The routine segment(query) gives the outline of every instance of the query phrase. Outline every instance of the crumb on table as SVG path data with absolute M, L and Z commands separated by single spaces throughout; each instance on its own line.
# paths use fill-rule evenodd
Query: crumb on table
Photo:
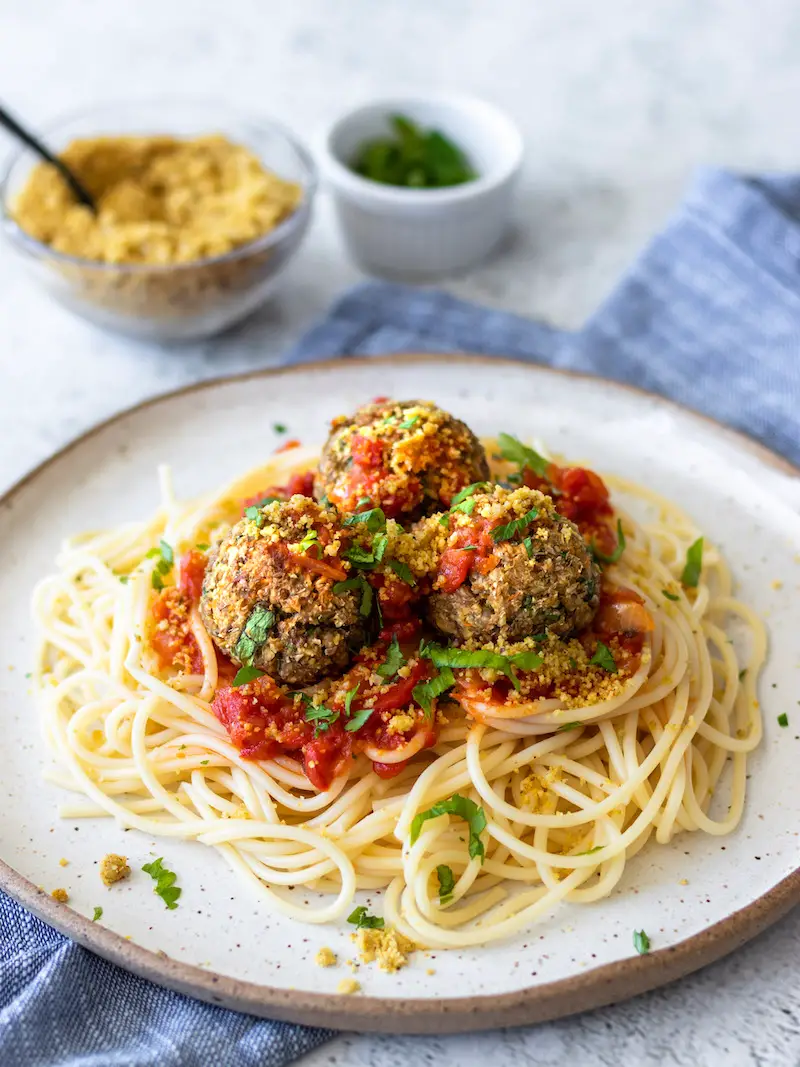
M 56 888 L 51 891 L 51 897 L 57 901 L 65 904 L 69 899 L 69 895 L 66 889 L 62 888 Z
M 58 860 L 60 867 L 64 867 L 68 866 L 69 862 L 66 858 L 62 858 Z
M 326 968 L 336 965 L 337 961 L 337 955 L 328 947 L 321 947 L 315 957 L 315 962 L 318 966 Z
M 115 854 L 108 854 L 100 861 L 100 877 L 105 885 L 109 886 L 127 877 L 130 873 L 130 868 L 127 862 L 127 858 L 123 856 Z
M 337 993 L 345 995 L 351 995 L 361 991 L 361 987 L 359 982 L 352 978 L 343 978 L 339 983 L 337 987 Z
M 367 964 L 377 960 L 379 968 L 388 973 L 394 973 L 407 964 L 407 956 L 418 949 L 416 944 L 391 927 L 381 929 L 360 928 L 352 937 L 358 947 L 360 959 L 363 963 Z

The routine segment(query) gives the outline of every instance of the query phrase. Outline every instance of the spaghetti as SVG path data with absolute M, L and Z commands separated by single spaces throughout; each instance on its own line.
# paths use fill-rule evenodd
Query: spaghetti
M 184 504 L 175 499 L 167 470 L 161 470 L 162 506 L 150 520 L 76 538 L 63 547 L 56 572 L 38 585 L 32 605 L 41 640 L 35 677 L 47 739 L 56 761 L 47 778 L 82 797 L 60 807 L 63 818 L 107 816 L 150 835 L 194 840 L 215 847 L 233 869 L 273 908 L 303 922 L 322 923 L 346 918 L 357 891 L 385 889 L 384 919 L 412 941 L 433 948 L 462 948 L 510 937 L 550 912 L 559 901 L 591 903 L 611 893 L 629 861 L 651 838 L 664 845 L 680 832 L 731 833 L 741 818 L 745 797 L 747 755 L 759 744 L 762 728 L 754 689 L 767 646 L 762 623 L 732 592 L 732 578 L 719 552 L 706 543 L 696 587 L 686 590 L 680 579 L 697 532 L 681 510 L 646 489 L 609 477 L 611 489 L 649 515 L 642 525 L 617 507 L 626 549 L 605 571 L 608 582 L 635 592 L 653 621 L 630 679 L 608 699 L 567 706 L 557 699 L 499 702 L 466 671 L 439 704 L 440 720 L 433 748 L 412 740 L 399 773 L 388 779 L 377 774 L 368 745 L 323 789 L 314 789 L 294 752 L 259 760 L 244 758 L 211 706 L 224 672 L 196 608 L 188 621 L 200 657 L 180 672 L 163 672 L 149 640 L 155 584 L 170 584 L 172 560 L 159 555 L 159 544 L 184 549 L 216 539 L 241 515 L 241 501 L 264 486 L 312 469 L 318 458 L 310 449 L 294 448 L 212 496 Z M 712 800 L 730 763 L 726 813 L 711 814 Z M 288 887 L 320 892 L 314 903 L 301 904 Z

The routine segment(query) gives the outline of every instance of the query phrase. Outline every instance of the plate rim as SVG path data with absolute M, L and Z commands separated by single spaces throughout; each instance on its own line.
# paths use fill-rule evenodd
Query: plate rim
M 604 964 L 572 976 L 507 993 L 460 997 L 397 998 L 290 990 L 237 979 L 154 953 L 99 925 L 54 899 L 0 858 L 0 889 L 56 930 L 109 961 L 156 984 L 232 1010 L 287 1022 L 374 1033 L 457 1033 L 542 1022 L 622 1001 L 681 978 L 727 955 L 775 923 L 800 902 L 800 866 L 752 902 L 675 945 Z M 423 353 L 409 352 L 365 357 L 343 356 L 213 377 L 150 396 L 94 424 L 36 464 L 0 494 L 0 508 L 7 508 L 20 491 L 57 461 L 118 422 L 147 409 L 184 396 L 250 380 L 341 369 L 363 360 L 367 365 L 452 363 L 523 368 L 530 373 L 586 380 L 653 400 L 705 425 L 780 472 L 800 479 L 800 468 L 745 433 L 671 399 L 614 379 L 507 357 L 468 353 Z

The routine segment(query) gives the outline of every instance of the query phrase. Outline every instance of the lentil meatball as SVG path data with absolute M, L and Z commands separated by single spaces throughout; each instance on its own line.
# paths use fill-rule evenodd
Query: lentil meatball
M 339 558 L 351 540 L 348 532 L 342 529 L 336 512 L 300 495 L 271 503 L 259 510 L 247 508 L 252 516 L 236 523 L 226 538 L 212 551 L 205 573 L 200 609 L 204 624 L 218 647 L 236 663 L 255 666 L 279 681 L 298 687 L 310 685 L 329 675 L 340 675 L 347 667 L 354 651 L 362 646 L 365 638 L 364 621 L 360 613 L 361 596 L 358 590 L 332 591 L 335 584 L 347 578 L 348 565 Z
M 343 513 L 354 512 L 363 498 L 368 496 L 371 507 L 381 507 L 387 517 L 410 521 L 449 506 L 453 496 L 465 486 L 489 479 L 489 469 L 482 445 L 466 425 L 427 401 L 387 401 L 364 405 L 351 416 L 340 416 L 333 420 L 331 433 L 323 449 L 315 485 L 317 499 L 327 499 Z
M 511 490 L 496 486 L 490 491 L 475 492 L 467 506 L 470 512 L 452 511 L 445 527 L 437 516 L 423 521 L 429 529 L 418 533 L 418 544 L 428 545 L 428 565 L 433 567 L 433 590 L 428 602 L 428 616 L 435 629 L 458 643 L 506 645 L 546 631 L 563 637 L 588 628 L 598 608 L 600 573 L 577 526 L 557 513 L 552 499 L 534 489 L 522 488 Z

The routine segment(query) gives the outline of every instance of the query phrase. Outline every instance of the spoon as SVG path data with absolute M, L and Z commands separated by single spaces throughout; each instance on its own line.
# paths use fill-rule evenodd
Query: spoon
M 47 162 L 56 168 L 79 202 L 87 207 L 96 215 L 98 210 L 95 201 L 68 167 L 56 156 L 36 137 L 25 129 L 0 105 L 0 125 L 4 127 Z

